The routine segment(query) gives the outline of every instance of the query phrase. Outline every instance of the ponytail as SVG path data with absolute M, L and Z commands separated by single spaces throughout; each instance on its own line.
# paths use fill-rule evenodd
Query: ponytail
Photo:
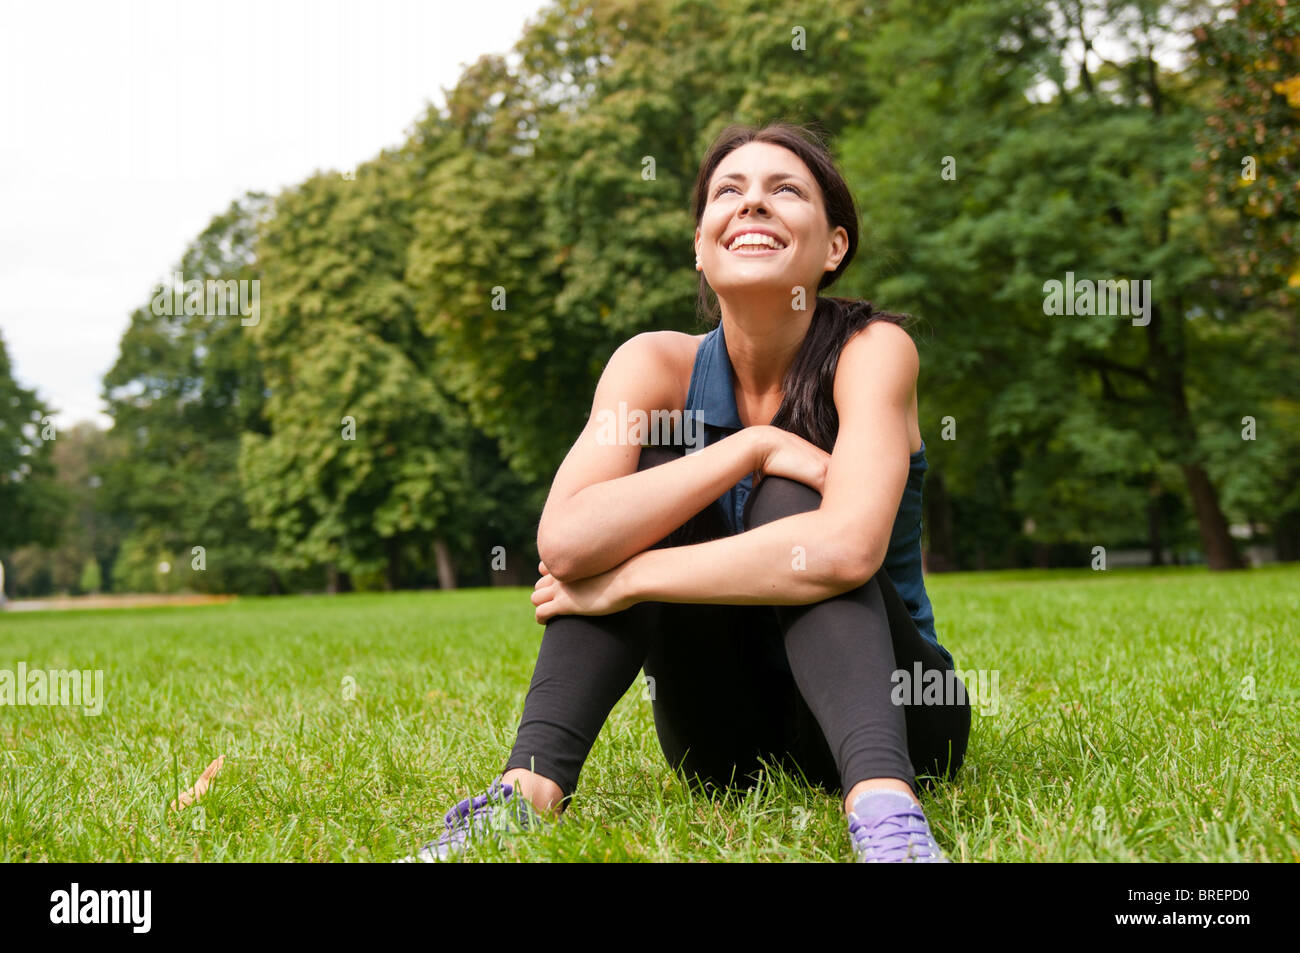
M 784 399 L 771 424 L 800 436 L 827 452 L 831 452 L 838 432 L 839 419 L 834 400 L 833 387 L 839 356 L 845 344 L 858 331 L 876 321 L 886 321 L 902 326 L 910 319 L 905 315 L 875 311 L 871 302 L 837 297 L 818 296 L 812 319 L 800 349 L 786 374 L 783 386 Z

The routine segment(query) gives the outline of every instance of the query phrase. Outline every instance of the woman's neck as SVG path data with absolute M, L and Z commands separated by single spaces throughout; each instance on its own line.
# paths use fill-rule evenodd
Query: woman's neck
M 779 306 L 776 311 L 765 314 L 748 309 L 743 313 L 731 311 L 724 305 L 722 309 L 723 330 L 729 359 L 737 386 L 746 396 L 757 402 L 776 397 L 778 402 L 787 370 L 794 361 L 809 327 L 813 313 L 812 309 L 802 312 Z

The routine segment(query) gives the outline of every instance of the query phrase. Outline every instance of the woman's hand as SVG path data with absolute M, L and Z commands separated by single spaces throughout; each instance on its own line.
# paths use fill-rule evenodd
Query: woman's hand
M 536 584 L 531 599 L 536 608 L 535 619 L 541 625 L 557 615 L 607 615 L 630 607 L 636 602 L 623 591 L 625 587 L 619 585 L 621 566 L 591 577 L 563 582 L 552 576 L 542 561 L 537 568 L 542 575 Z
M 759 425 L 756 437 L 759 442 L 757 470 L 762 474 L 789 478 L 813 488 L 820 494 L 824 493 L 825 482 L 831 459 L 831 455 L 810 442 L 786 430 L 768 425 Z

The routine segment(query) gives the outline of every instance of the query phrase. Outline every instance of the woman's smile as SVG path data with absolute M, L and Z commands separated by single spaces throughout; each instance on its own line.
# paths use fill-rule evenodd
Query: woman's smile
M 742 245 L 729 253 L 743 257 L 764 257 L 782 254 L 788 247 L 780 249 L 776 249 L 765 245 Z

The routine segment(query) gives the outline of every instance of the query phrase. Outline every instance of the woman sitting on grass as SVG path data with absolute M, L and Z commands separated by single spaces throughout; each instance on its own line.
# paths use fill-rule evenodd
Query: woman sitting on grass
M 434 861 L 460 853 L 472 840 L 557 817 L 576 789 L 581 768 L 611 709 L 644 671 L 653 687 L 653 717 L 662 749 L 672 767 L 706 786 L 750 785 L 764 758 L 787 764 L 843 801 L 855 855 L 862 861 L 944 861 L 917 800 L 917 776 L 952 778 L 965 756 L 971 709 L 963 692 L 936 705 L 895 687 L 924 670 L 949 671 L 954 659 L 937 639 L 920 566 L 921 486 L 927 465 L 917 414 L 918 351 L 896 315 L 873 312 L 871 303 L 818 296 L 850 264 L 857 246 L 857 208 L 827 149 L 801 126 L 726 129 L 704 158 L 695 187 L 695 248 L 702 306 L 711 287 L 720 305 L 720 323 L 697 336 L 667 331 L 641 333 L 617 348 L 597 385 L 590 419 L 556 474 L 539 526 L 540 577 L 532 597 L 544 634 L 513 750 L 490 788 L 447 812 L 444 833 L 417 856 Z M 637 412 L 681 412 L 683 445 L 663 447 L 610 438 L 609 422 L 635 418 Z

